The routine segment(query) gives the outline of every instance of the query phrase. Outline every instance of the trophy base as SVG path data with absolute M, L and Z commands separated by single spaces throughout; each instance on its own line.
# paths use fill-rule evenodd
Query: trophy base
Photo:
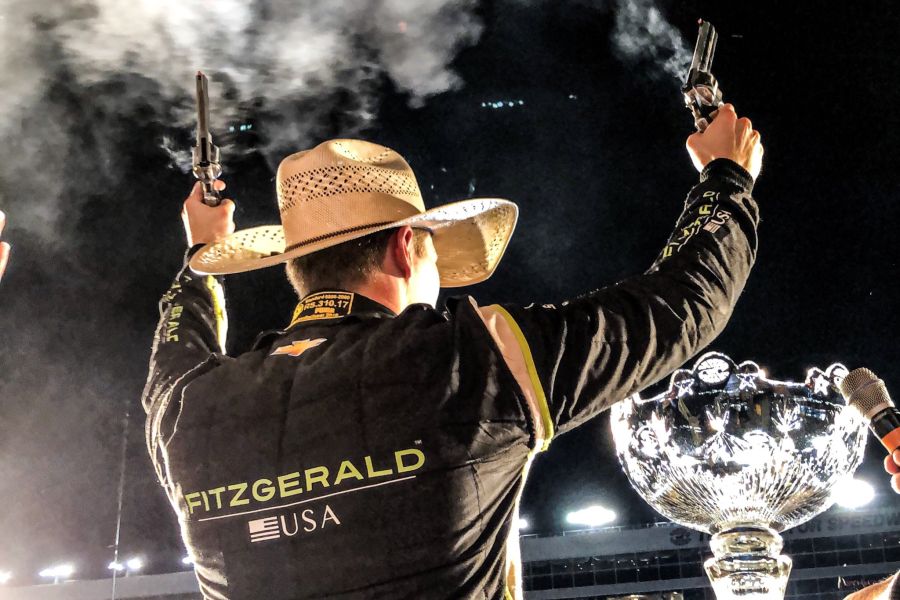
M 791 570 L 792 562 L 790 558 L 780 554 L 783 544 L 781 536 L 773 530 L 763 527 L 740 527 L 714 534 L 711 539 L 710 543 L 714 556 L 705 562 L 704 566 L 718 600 L 756 599 L 761 600 L 783 600 L 787 582 Z

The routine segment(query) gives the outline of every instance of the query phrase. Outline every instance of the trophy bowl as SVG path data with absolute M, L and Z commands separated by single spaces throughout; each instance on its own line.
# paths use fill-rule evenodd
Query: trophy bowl
M 672 374 L 667 392 L 645 400 L 635 395 L 611 407 L 611 427 L 619 459 L 633 487 L 656 510 L 673 522 L 711 534 L 712 557 L 704 565 L 718 599 L 744 598 L 783 599 L 791 565 L 790 557 L 779 555 L 783 545 L 779 532 L 803 523 L 832 506 L 832 489 L 852 476 L 863 459 L 867 427 L 858 412 L 848 408 L 838 388 L 848 369 L 837 363 L 824 370 L 810 369 L 804 382 L 785 382 L 769 379 L 757 364 L 748 360 L 738 365 L 724 354 L 712 352 L 699 357 L 692 370 L 677 370 Z

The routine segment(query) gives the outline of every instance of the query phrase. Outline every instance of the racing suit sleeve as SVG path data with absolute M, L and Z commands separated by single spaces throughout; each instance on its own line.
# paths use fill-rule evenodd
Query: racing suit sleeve
M 186 265 L 196 247 L 187 252 L 183 268 L 159 302 L 160 318 L 153 340 L 148 377 L 142 396 L 142 404 L 147 414 L 146 433 L 148 448 L 161 480 L 160 441 L 170 434 L 170 402 L 178 389 L 216 364 L 214 357 L 215 353 L 224 353 L 227 324 L 223 291 L 219 280 L 212 276 L 195 274 Z
M 690 191 L 674 231 L 650 269 L 643 274 L 556 305 L 529 306 L 495 305 L 480 309 L 483 314 L 503 321 L 518 341 L 531 380 L 538 445 L 546 448 L 553 435 L 572 429 L 617 402 L 663 378 L 712 341 L 725 326 L 754 262 L 757 242 L 758 207 L 750 195 L 753 179 L 743 168 L 728 159 L 716 159 L 701 172 L 700 182 Z

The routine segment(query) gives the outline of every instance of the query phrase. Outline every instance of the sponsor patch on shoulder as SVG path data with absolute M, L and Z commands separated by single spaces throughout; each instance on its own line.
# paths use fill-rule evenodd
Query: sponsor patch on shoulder
M 325 338 L 320 338 L 316 339 L 309 339 L 296 341 L 288 345 L 282 346 L 274 350 L 271 355 L 285 355 L 293 357 L 298 357 L 308 350 L 318 346 L 328 340 Z
M 301 300 L 295 310 L 289 328 L 299 323 L 328 319 L 335 319 L 345 317 L 351 312 L 355 294 L 349 292 L 325 291 L 310 295 Z

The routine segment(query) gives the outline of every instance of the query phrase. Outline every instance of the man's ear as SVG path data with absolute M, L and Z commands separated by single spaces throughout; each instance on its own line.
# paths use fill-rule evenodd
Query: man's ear
M 390 246 L 390 252 L 398 270 L 405 279 L 409 279 L 412 275 L 414 252 L 414 233 L 411 227 L 407 226 L 403 226 L 391 237 Z

